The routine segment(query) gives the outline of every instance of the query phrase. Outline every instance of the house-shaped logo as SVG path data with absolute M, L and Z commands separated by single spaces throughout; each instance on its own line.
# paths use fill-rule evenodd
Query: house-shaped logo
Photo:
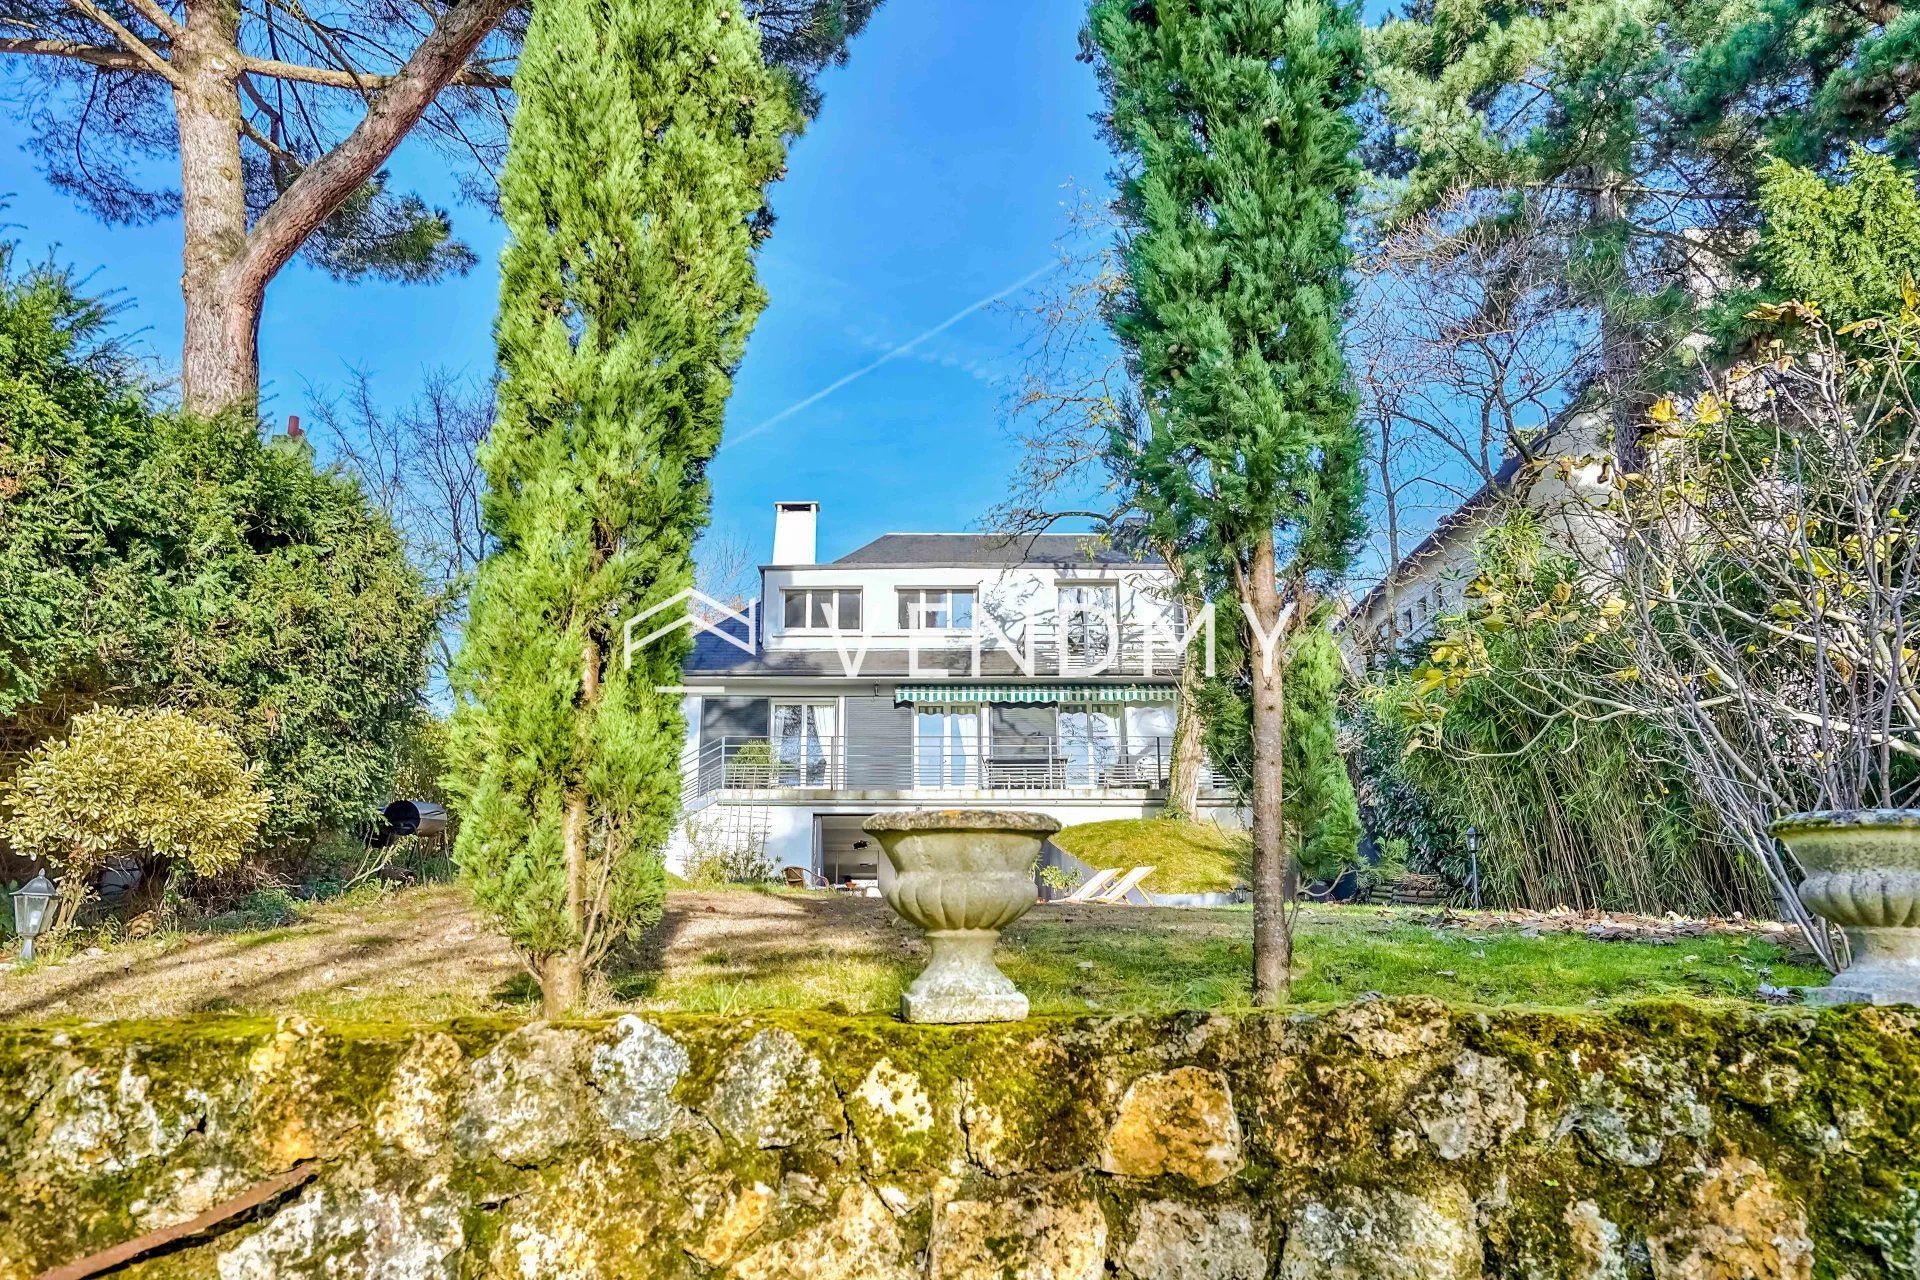
M 623 625 L 623 664 L 630 669 L 633 655 L 653 642 L 684 627 L 698 633 L 711 633 L 751 656 L 756 652 L 758 602 L 749 602 L 743 610 L 736 610 L 694 588 L 688 588 L 628 618 Z M 635 633 L 639 627 L 664 616 L 668 620 L 657 623 L 652 630 L 636 638 Z

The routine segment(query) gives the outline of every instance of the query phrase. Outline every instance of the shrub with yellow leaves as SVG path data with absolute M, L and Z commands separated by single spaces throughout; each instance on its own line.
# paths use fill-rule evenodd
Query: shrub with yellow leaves
M 141 868 L 141 897 L 157 895 L 176 863 L 202 876 L 229 869 L 240 861 L 266 819 L 269 794 L 231 736 L 176 710 L 100 707 L 72 718 L 67 736 L 38 746 L 0 793 L 7 815 L 0 830 L 19 852 L 46 860 L 57 871 L 68 911 L 88 893 L 108 859 L 124 858 Z

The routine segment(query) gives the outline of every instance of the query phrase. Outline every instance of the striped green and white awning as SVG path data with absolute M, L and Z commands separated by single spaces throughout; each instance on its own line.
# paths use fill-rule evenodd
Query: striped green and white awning
M 1161 703 L 1175 701 L 1176 687 L 1170 684 L 1092 684 L 1002 685 L 925 684 L 895 686 L 895 700 L 900 703 L 953 704 L 1003 703 L 1012 704 L 1091 703 Z

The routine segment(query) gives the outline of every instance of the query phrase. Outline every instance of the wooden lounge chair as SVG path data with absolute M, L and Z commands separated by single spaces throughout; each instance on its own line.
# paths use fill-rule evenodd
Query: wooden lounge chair
M 1085 902 L 1102 890 L 1118 875 L 1117 871 L 1110 869 L 1099 869 L 1091 873 L 1088 878 L 1068 893 L 1051 901 L 1058 903 L 1072 903 Z
M 1136 866 L 1109 887 L 1090 897 L 1088 901 L 1105 905 L 1127 905 L 1136 893 L 1141 900 L 1141 905 L 1151 905 L 1151 899 L 1139 886 L 1143 880 L 1156 869 L 1152 866 Z

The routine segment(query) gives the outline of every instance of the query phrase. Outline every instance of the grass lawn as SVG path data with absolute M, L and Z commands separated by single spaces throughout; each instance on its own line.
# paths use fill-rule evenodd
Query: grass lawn
M 251 932 L 175 934 L 57 958 L 24 970 L 0 970 L 0 1019 L 39 1022 L 76 1018 L 168 1016 L 199 1012 L 293 1013 L 365 1020 L 440 1019 L 468 1014 L 534 1011 L 536 994 L 509 947 L 478 917 L 458 885 L 426 885 L 371 900 L 309 909 L 293 924 Z M 1514 926 L 1469 927 L 1404 908 L 1307 907 L 1302 914 L 1297 1005 L 1322 1005 L 1366 994 L 1427 995 L 1474 1003 L 1577 1007 L 1643 997 L 1752 998 L 1762 981 L 1779 987 L 1820 982 L 1820 971 L 1791 961 L 1778 941 L 1755 933 L 1700 936 L 1659 944 L 1527 931 Z M 854 1013 L 891 1013 L 901 989 L 925 962 L 925 943 L 878 901 L 827 894 L 733 891 L 673 893 L 653 947 L 616 970 L 603 996 L 606 1007 L 737 1013 L 766 1008 L 819 1008 Z M 1001 967 L 1031 996 L 1035 1014 L 1246 1008 L 1250 949 L 1250 911 L 1042 906 L 1006 933 L 1000 952 Z
M 1054 837 L 1054 844 L 1096 869 L 1111 868 L 1122 872 L 1137 866 L 1154 866 L 1156 871 L 1142 885 L 1148 892 L 1169 893 L 1225 892 L 1248 882 L 1251 854 L 1251 842 L 1246 833 L 1226 830 L 1212 823 L 1150 818 L 1085 823 L 1065 828 Z
M 1529 936 L 1517 929 L 1485 932 L 1420 924 L 1416 912 L 1379 908 L 1307 907 L 1303 914 L 1294 1003 L 1307 1006 L 1344 1002 L 1368 993 L 1433 996 L 1461 1002 L 1572 1007 L 1659 996 L 1754 999 L 1757 987 L 1824 982 L 1822 971 L 1792 962 L 1778 943 L 1753 935 L 1704 936 L 1667 944 L 1595 940 L 1576 934 Z M 1007 932 L 998 956 L 1002 969 L 1030 996 L 1035 1014 L 1142 1012 L 1175 1008 L 1230 1010 L 1249 1008 L 1250 910 L 1039 908 Z M 628 986 L 622 995 L 650 1007 L 731 1012 L 762 1008 L 830 1007 L 850 1012 L 889 1012 L 925 955 L 908 932 L 824 954 L 796 941 L 765 952 L 712 948 Z

